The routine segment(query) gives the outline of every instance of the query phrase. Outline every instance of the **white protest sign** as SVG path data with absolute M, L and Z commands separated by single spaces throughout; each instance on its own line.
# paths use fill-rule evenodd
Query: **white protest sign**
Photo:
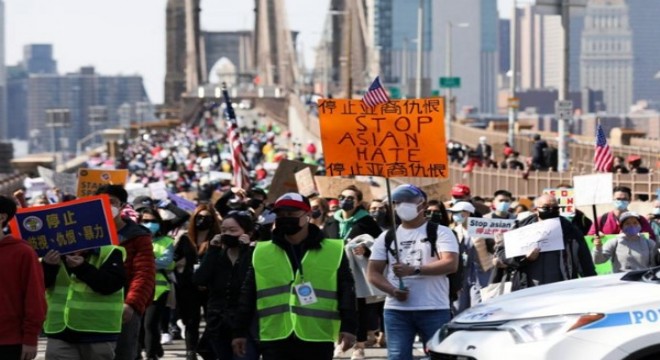
M 232 173 L 228 172 L 210 171 L 209 174 L 209 181 L 213 182 L 214 181 L 230 180 L 230 182 L 233 178 L 233 177 Z
M 518 256 L 522 256 L 526 255 L 535 248 L 539 248 L 541 252 L 555 251 L 564 249 L 564 243 L 562 233 L 560 218 L 551 219 L 545 220 L 510 231 L 503 234 L 506 258 L 512 258 Z
M 55 187 L 54 178 L 54 171 L 51 169 L 40 166 L 39 165 L 37 171 L 38 169 L 39 176 L 43 179 L 45 183 L 52 187 Z
M 500 219 L 478 218 L 469 217 L 468 220 L 468 234 L 472 239 L 479 238 L 486 238 L 484 239 L 495 238 L 495 234 L 501 234 L 511 230 L 516 220 L 511 219 Z
M 612 194 L 613 188 L 613 173 L 605 173 L 603 174 L 597 174 L 580 176 L 576 176 L 573 178 L 574 188 L 574 201 L 576 206 L 594 205 L 601 204 L 611 204 L 613 200 Z
M 70 194 L 75 195 L 77 192 L 78 183 L 78 179 L 77 174 L 73 173 L 62 173 L 56 172 L 53 176 L 54 184 L 65 194 Z
M 146 196 L 151 197 L 151 193 L 150 189 L 145 187 L 142 183 L 128 183 L 124 186 L 128 194 L 128 203 L 132 203 L 135 198 L 141 196 Z
M 168 198 L 167 188 L 165 183 L 162 181 L 158 181 L 160 182 L 151 183 L 148 185 L 152 199 L 157 200 L 163 200 Z
M 567 217 L 574 216 L 576 211 L 574 203 L 574 189 L 570 188 L 548 188 L 544 189 L 543 193 L 555 197 L 560 208 L 560 215 Z

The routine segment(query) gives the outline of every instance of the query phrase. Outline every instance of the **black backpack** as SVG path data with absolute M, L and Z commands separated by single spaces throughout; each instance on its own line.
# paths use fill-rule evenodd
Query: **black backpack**
M 449 282 L 449 297 L 452 302 L 458 299 L 458 293 L 461 289 L 463 284 L 463 264 L 461 251 L 461 247 L 459 245 L 458 263 L 458 267 L 456 272 L 447 275 Z M 436 239 L 437 241 L 437 232 L 439 224 L 429 221 L 428 220 L 426 229 L 427 233 L 427 237 L 421 242 L 429 242 L 431 249 L 431 256 L 437 256 Z M 389 253 L 395 258 L 398 256 L 392 246 L 394 239 L 394 234 L 391 230 L 387 230 L 385 237 L 385 247 L 388 253 Z

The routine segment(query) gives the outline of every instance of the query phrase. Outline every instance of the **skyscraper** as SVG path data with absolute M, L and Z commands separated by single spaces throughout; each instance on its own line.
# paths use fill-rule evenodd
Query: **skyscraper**
M 634 84 L 633 93 L 633 101 L 645 100 L 649 100 L 655 103 L 657 108 L 660 101 L 660 43 L 657 32 L 658 26 L 658 19 L 660 16 L 660 1 L 654 0 L 627 0 L 629 22 L 633 38 L 633 51 L 634 55 L 633 80 Z
M 453 90 L 457 100 L 457 110 L 464 106 L 475 106 L 482 112 L 496 112 L 495 104 L 497 87 L 496 82 L 499 67 L 497 54 L 498 30 L 498 17 L 496 0 L 461 0 L 460 6 L 456 6 L 456 0 L 435 0 L 433 4 L 433 33 L 431 77 L 433 81 L 434 89 L 438 87 L 437 78 L 445 76 L 445 61 L 447 49 L 446 38 L 447 25 L 450 21 L 453 25 L 467 24 L 467 27 L 454 27 L 452 35 L 452 75 L 461 78 L 461 87 Z
M 584 30 L 582 36 L 581 73 L 581 83 L 583 88 L 587 87 L 596 90 L 602 90 L 607 112 L 615 114 L 627 113 L 633 102 L 634 72 L 633 34 L 629 23 L 628 8 L 624 0 L 591 0 L 587 6 Z
M 0 0 L 0 139 L 7 139 L 8 137 L 7 103 L 7 80 L 5 62 L 5 33 L 4 35 L 5 28 L 4 1 Z
M 382 79 L 384 83 L 401 85 L 403 95 L 414 96 L 414 80 L 416 75 L 417 61 L 418 5 L 418 1 L 400 0 L 376 0 L 374 8 L 375 33 L 374 37 L 376 46 L 379 50 L 380 66 Z M 422 52 L 423 60 L 422 77 L 428 79 L 430 75 L 431 63 L 431 52 L 433 41 L 433 21 L 430 0 L 424 0 L 424 22 Z

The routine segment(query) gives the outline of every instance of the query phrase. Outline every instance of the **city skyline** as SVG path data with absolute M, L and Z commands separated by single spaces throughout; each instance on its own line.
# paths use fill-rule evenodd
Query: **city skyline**
M 165 2 L 137 2 L 125 0 L 117 0 L 113 2 L 93 2 L 82 0 L 69 0 L 57 2 L 42 0 L 5 0 L 6 16 L 5 64 L 11 66 L 21 60 L 23 45 L 46 43 L 54 45 L 56 58 L 61 73 L 75 72 L 82 66 L 93 66 L 101 73 L 117 75 L 140 75 L 144 78 L 147 91 L 151 100 L 156 103 L 162 102 L 165 73 Z M 305 64 L 310 68 L 314 63 L 314 49 L 318 45 L 321 36 L 323 19 L 330 0 L 286 0 L 290 28 L 301 32 L 300 40 L 305 51 Z M 216 2 L 202 1 L 202 30 L 244 30 L 253 28 L 252 2 L 248 1 L 220 4 Z M 513 0 L 497 0 L 501 17 L 507 17 L 509 11 L 503 11 L 511 6 Z M 73 18 L 78 21 L 68 21 Z

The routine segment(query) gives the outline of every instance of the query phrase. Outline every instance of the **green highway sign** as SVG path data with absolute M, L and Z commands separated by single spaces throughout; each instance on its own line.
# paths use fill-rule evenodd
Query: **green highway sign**
M 461 85 L 461 81 L 460 77 L 440 77 L 439 82 L 441 88 L 460 88 Z

